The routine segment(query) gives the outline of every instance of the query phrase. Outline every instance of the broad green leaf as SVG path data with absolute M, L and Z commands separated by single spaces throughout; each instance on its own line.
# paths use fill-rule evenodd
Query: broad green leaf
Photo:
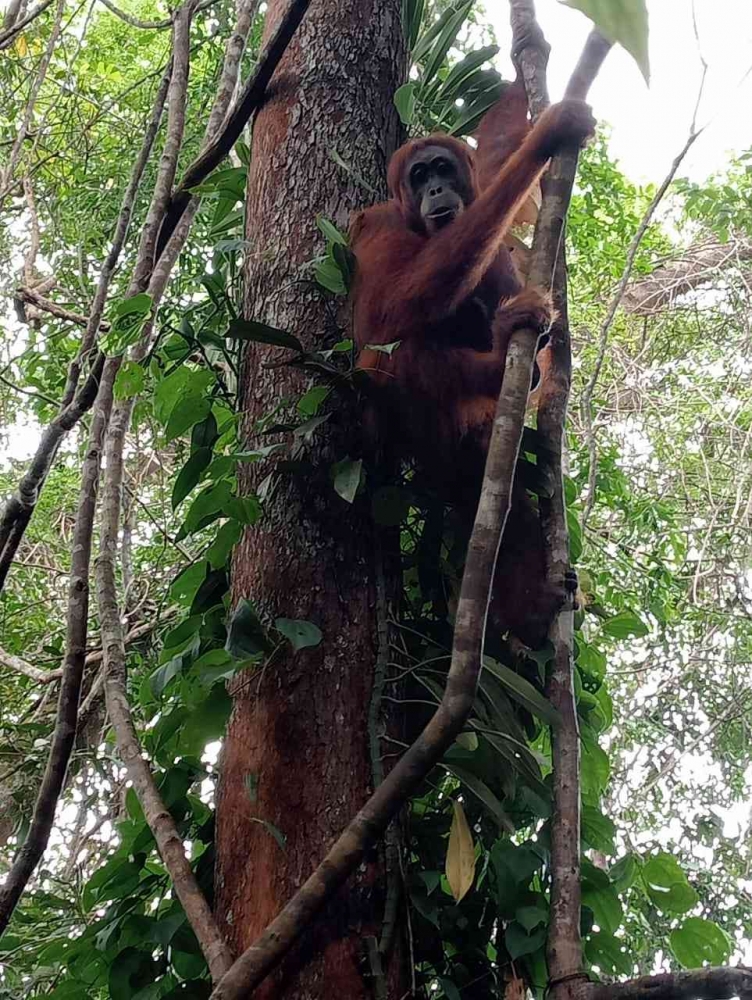
M 146 372 L 143 366 L 139 363 L 126 360 L 121 365 L 116 377 L 113 391 L 115 400 L 124 400 L 134 397 L 143 391 L 146 381 Z
M 608 856 L 613 855 L 615 848 L 614 842 L 616 831 L 615 823 L 609 818 L 603 815 L 600 809 L 587 805 L 582 806 L 582 837 L 589 847 Z
M 142 988 L 151 984 L 156 980 L 158 972 L 158 966 L 149 951 L 128 947 L 115 956 L 109 969 L 109 996 L 114 1000 L 132 1000 L 137 992 Z
M 672 931 L 669 939 L 672 952 L 681 965 L 687 968 L 699 968 L 706 964 L 712 966 L 719 966 L 727 963 L 733 947 L 728 936 L 714 921 L 698 917 L 687 917 L 681 926 Z
M 515 912 L 515 917 L 517 921 L 525 930 L 528 934 L 541 925 L 547 926 L 549 919 L 549 909 L 547 899 L 541 894 L 535 894 L 535 896 L 531 896 L 531 902 L 525 904 L 517 908 Z
M 608 39 L 621 45 L 634 57 L 647 83 L 650 78 L 648 43 L 648 14 L 645 0 L 560 0 L 565 4 L 584 13 Z
M 179 735 L 178 747 L 183 756 L 200 756 L 203 752 L 206 744 L 223 736 L 232 706 L 232 701 L 223 684 L 217 684 L 201 702 L 189 714 Z
M 319 229 L 326 238 L 333 243 L 337 243 L 347 247 L 348 240 L 346 235 L 340 232 L 332 222 L 324 216 L 320 214 L 316 216 L 316 224 Z
M 675 857 L 665 852 L 661 852 L 648 860 L 643 867 L 642 876 L 651 900 L 663 913 L 682 914 L 688 912 L 696 905 L 698 898 L 697 893 L 689 884 L 685 874 Z
M 362 469 L 362 459 L 354 460 L 347 458 L 333 464 L 331 471 L 334 488 L 337 494 L 348 503 L 353 503 L 361 481 Z
M 529 934 L 524 927 L 515 920 L 506 928 L 504 942 L 510 957 L 514 960 L 536 951 L 545 943 L 547 932 L 546 926 L 539 927 Z
M 583 740 L 582 745 L 581 779 L 583 798 L 597 799 L 605 789 L 609 781 L 611 768 L 608 756 L 602 748 L 590 740 Z
M 152 306 L 152 297 L 146 293 L 141 293 L 120 301 L 116 306 L 113 314 L 119 318 L 136 315 L 144 316 L 149 314 Z
M 453 801 L 453 818 L 451 826 L 446 859 L 446 877 L 455 900 L 458 904 L 471 888 L 475 873 L 475 849 L 471 832 L 462 805 L 457 801 Z
M 622 858 L 610 867 L 608 874 L 610 879 L 615 886 L 618 892 L 622 892 L 631 887 L 638 873 L 638 866 L 634 855 L 628 854 Z
M 317 261 L 314 266 L 314 272 L 317 282 L 325 289 L 335 294 L 339 294 L 343 295 L 347 293 L 347 287 L 341 271 L 333 257 L 327 256 L 322 259 Z
M 634 972 L 634 964 L 628 953 L 623 941 L 602 930 L 590 934 L 589 939 L 585 944 L 585 953 L 590 963 L 598 966 L 601 970 L 610 974 L 619 974 L 630 977 Z
M 321 642 L 322 634 L 319 628 L 311 622 L 303 620 L 295 620 L 284 618 L 276 618 L 275 626 L 290 642 L 296 652 L 304 648 L 317 646 Z
M 302 353 L 303 347 L 300 341 L 294 336 L 287 332 L 256 321 L 240 319 L 234 319 L 230 325 L 227 336 L 233 339 L 263 343 L 290 349 Z
M 230 553 L 242 536 L 243 526 L 238 520 L 229 520 L 218 529 L 214 540 L 206 552 L 206 556 L 212 568 L 216 569 L 228 565 Z
M 299 400 L 297 406 L 298 411 L 303 415 L 307 417 L 312 417 L 316 415 L 320 407 L 331 392 L 331 388 L 327 386 L 317 385 L 309 389 Z
M 582 891 L 582 903 L 590 908 L 593 912 L 596 922 L 600 928 L 612 934 L 620 927 L 622 920 L 622 905 L 614 886 L 609 882 L 608 877 L 605 873 L 601 873 L 604 877 L 596 883 L 592 878 L 583 878 Z
M 394 95 L 394 103 L 403 124 L 408 125 L 412 123 L 415 111 L 416 101 L 416 90 L 417 84 L 414 82 L 409 82 L 398 88 Z
M 205 396 L 187 396 L 177 402 L 170 413 L 165 432 L 165 438 L 168 442 L 184 434 L 197 423 L 203 422 L 211 410 L 211 400 Z
M 191 439 L 191 450 L 194 451 L 204 448 L 211 448 L 219 437 L 218 428 L 216 417 L 211 411 L 202 422 L 196 423 L 193 427 Z
M 602 622 L 602 630 L 607 634 L 618 639 L 623 639 L 630 636 L 634 636 L 639 638 L 648 635 L 649 630 L 646 624 L 634 613 L 627 611 L 623 611 Z
M 189 566 L 178 575 L 171 585 L 170 590 L 170 595 L 173 600 L 182 605 L 190 605 L 196 593 L 206 576 L 209 566 L 206 561 L 199 560 L 194 564 Z
M 200 481 L 202 474 L 211 462 L 212 456 L 212 448 L 202 447 L 193 452 L 176 477 L 172 493 L 172 505 L 173 511 L 178 506 Z

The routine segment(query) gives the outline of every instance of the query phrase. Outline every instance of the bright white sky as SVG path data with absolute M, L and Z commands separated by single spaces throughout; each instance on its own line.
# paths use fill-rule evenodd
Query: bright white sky
M 612 125 L 611 150 L 632 180 L 660 182 L 687 138 L 702 74 L 701 55 L 709 67 L 697 125 L 710 124 L 684 160 L 680 173 L 700 181 L 727 164 L 730 150 L 737 153 L 752 147 L 752 73 L 742 81 L 752 67 L 752 0 L 694 0 L 700 46 L 699 53 L 693 27 L 692 0 L 649 0 L 651 79 L 649 89 L 632 58 L 619 47 L 610 53 L 589 96 L 597 118 Z M 591 25 L 581 13 L 555 0 L 536 0 L 537 17 L 552 48 L 549 66 L 549 87 L 552 100 L 560 100 Z M 495 26 L 503 54 L 509 51 L 508 0 L 486 0 L 486 10 Z M 511 76 L 511 63 L 500 60 L 498 67 L 505 77 Z

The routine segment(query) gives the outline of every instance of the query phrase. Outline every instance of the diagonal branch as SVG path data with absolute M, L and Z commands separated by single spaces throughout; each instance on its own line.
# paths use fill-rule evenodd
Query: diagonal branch
M 20 21 L 14 23 L 4 31 L 0 33 L 0 50 L 8 48 L 19 34 L 54 2 L 54 0 L 44 0 L 35 7 Z
M 240 96 L 218 132 L 187 169 L 170 202 L 159 237 L 157 248 L 157 258 L 161 254 L 192 198 L 191 189 L 199 185 L 224 158 L 242 134 L 243 129 L 262 102 L 273 75 L 308 7 L 312 0 L 290 0 L 289 7 L 258 60 L 254 71 L 246 83 Z

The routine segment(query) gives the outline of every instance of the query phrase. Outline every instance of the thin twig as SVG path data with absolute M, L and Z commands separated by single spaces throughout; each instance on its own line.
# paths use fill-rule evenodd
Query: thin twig
M 5 31 L 0 34 L 0 50 L 8 48 L 13 42 L 18 34 L 48 8 L 55 0 L 42 0 L 42 2 L 32 9 L 22 20 L 15 23 Z
M 630 244 L 621 278 L 610 302 L 600 331 L 596 361 L 581 400 L 581 416 L 584 426 L 589 458 L 587 497 L 581 520 L 582 529 L 584 533 L 595 502 L 597 465 L 597 446 L 593 422 L 592 401 L 605 358 L 610 330 L 629 283 L 637 253 L 656 211 L 673 180 L 686 155 L 703 130 L 696 130 L 696 118 L 704 86 L 707 67 L 704 67 L 700 86 L 688 136 L 681 150 L 674 159 L 664 179 L 652 198 L 634 235 Z

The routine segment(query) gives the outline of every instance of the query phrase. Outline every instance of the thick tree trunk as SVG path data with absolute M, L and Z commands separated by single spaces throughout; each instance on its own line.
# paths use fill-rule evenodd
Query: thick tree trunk
M 277 616 L 312 620 L 324 633 L 320 646 L 293 654 L 286 643 L 260 675 L 235 686 L 235 705 L 223 752 L 217 810 L 217 912 L 233 950 L 240 954 L 259 934 L 308 875 L 373 788 L 367 722 L 377 645 L 373 527 L 358 503 L 350 507 L 333 491 L 328 468 L 350 450 L 356 416 L 343 399 L 333 396 L 333 414 L 306 452 L 307 471 L 281 474 L 266 504 L 263 524 L 248 531 L 234 558 L 233 596 L 252 598 L 267 623 Z M 295 333 L 309 349 L 338 338 L 331 307 L 310 283 L 309 261 L 324 248 L 314 220 L 320 212 L 345 229 L 350 211 L 373 199 L 330 158 L 336 151 L 381 194 L 388 160 L 400 137 L 392 97 L 407 71 L 398 0 L 315 0 L 272 83 L 272 98 L 256 119 L 248 194 L 247 316 Z M 365 938 L 381 935 L 385 887 L 376 855 L 345 888 L 282 967 L 253 994 L 257 998 L 363 998 L 375 995 Z M 244 436 L 252 448 L 256 421 L 286 398 L 294 400 L 305 391 L 311 376 L 289 368 L 263 368 L 263 363 L 280 357 L 279 350 L 254 345 L 248 350 L 242 374 Z M 402 995 L 397 957 L 389 968 L 389 997 Z M 284 10 L 284 0 L 270 0 L 266 33 Z M 251 490 L 270 470 L 254 467 L 246 485 Z M 287 839 L 283 850 L 266 824 L 271 824 Z

